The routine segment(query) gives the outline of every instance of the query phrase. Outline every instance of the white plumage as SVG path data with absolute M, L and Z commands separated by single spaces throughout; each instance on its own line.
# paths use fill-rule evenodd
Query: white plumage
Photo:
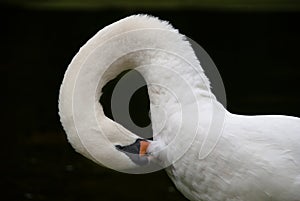
M 152 123 L 155 136 L 148 149 L 156 163 L 166 167 L 166 171 L 179 190 L 190 200 L 213 200 L 251 201 L 264 200 L 293 201 L 300 201 L 300 119 L 295 117 L 281 116 L 242 116 L 229 113 L 216 99 L 210 90 L 210 84 L 201 67 L 190 45 L 181 34 L 166 22 L 144 15 L 136 15 L 121 20 L 101 30 L 80 49 L 79 53 L 75 56 L 66 73 L 61 88 L 59 106 L 61 120 L 70 142 L 76 150 L 85 156 L 98 163 L 120 171 L 139 168 L 127 155 L 117 150 L 114 145 L 120 145 L 124 146 L 132 143 L 139 137 L 105 116 L 102 107 L 98 102 L 102 88 L 106 83 L 124 70 L 134 68 L 140 72 L 147 82 L 150 101 Z
M 186 153 L 187 158 L 184 157 L 167 170 L 170 176 L 178 188 L 191 200 L 300 200 L 299 171 L 299 158 L 300 154 L 299 147 L 299 118 L 280 116 L 243 116 L 227 113 L 224 130 L 220 139 L 214 151 L 205 159 L 201 161 L 197 160 L 197 155 L 192 155 L 197 152 L 197 147 L 200 145 L 196 143 L 192 147 L 190 151 Z M 190 161 L 193 161 L 192 166 Z

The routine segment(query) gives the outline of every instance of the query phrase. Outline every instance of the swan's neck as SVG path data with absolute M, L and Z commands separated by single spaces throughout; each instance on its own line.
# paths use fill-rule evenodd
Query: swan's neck
M 181 36 L 172 32 L 168 32 L 168 37 L 174 36 L 174 41 L 169 44 L 155 42 L 157 46 L 161 45 L 161 48 L 151 48 L 133 49 L 128 53 L 124 54 L 110 64 L 107 70 L 101 78 L 98 90 L 102 88 L 108 81 L 112 79 L 125 70 L 132 69 L 139 71 L 146 81 L 150 100 L 151 118 L 154 139 L 166 143 L 168 143 L 178 136 L 181 140 L 175 140 L 174 147 L 188 147 L 188 143 L 182 145 L 181 142 L 190 142 L 194 138 L 199 122 L 199 111 L 206 107 L 210 107 L 212 101 L 216 101 L 215 96 L 211 93 L 209 80 L 205 75 L 189 43 L 181 38 Z M 209 119 L 210 114 L 201 113 L 202 117 Z M 168 46 L 168 50 L 163 50 L 163 46 Z M 153 36 L 153 40 L 158 40 L 159 38 Z M 134 36 L 140 38 L 140 33 Z M 148 45 L 152 45 L 151 40 Z M 175 156 L 179 156 L 180 153 Z
M 140 58 L 139 64 L 135 69 L 141 73 L 147 82 L 148 92 L 150 100 L 151 117 L 154 139 L 162 142 L 166 144 L 170 143 L 178 135 L 183 140 L 190 141 L 194 138 L 199 121 L 200 116 L 206 120 L 211 118 L 212 102 L 216 102 L 215 96 L 211 93 L 209 80 L 205 75 L 198 61 L 194 59 L 188 59 L 194 63 L 188 62 L 182 57 L 166 52 L 149 50 L 149 51 L 135 55 L 135 59 Z M 194 130 L 190 130 L 191 127 L 196 129 Z M 202 128 L 207 127 L 204 124 Z
M 184 55 L 185 57 L 180 56 L 173 53 L 161 51 L 162 50 L 143 50 L 145 51 L 138 52 L 134 55 L 136 64 L 135 69 L 141 73 L 147 82 L 150 100 L 152 105 L 166 105 L 166 106 L 179 101 L 180 99 L 188 102 L 182 102 L 182 104 L 201 98 L 215 99 L 215 96 L 211 93 L 209 80 L 205 75 L 196 57 L 187 61 L 187 57 L 192 57 L 195 55 Z M 196 99 L 188 97 L 187 94 L 192 92 Z

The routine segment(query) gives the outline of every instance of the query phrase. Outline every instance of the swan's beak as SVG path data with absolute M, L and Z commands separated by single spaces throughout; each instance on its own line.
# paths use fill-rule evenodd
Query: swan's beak
M 144 139 L 137 139 L 133 144 L 127 145 L 126 146 L 116 145 L 117 150 L 118 150 L 124 153 L 135 163 L 139 165 L 147 165 L 149 162 L 148 154 L 147 151 L 148 147 L 150 144 L 150 142 Z
M 140 141 L 140 152 L 139 153 L 140 157 L 145 156 L 147 154 L 147 150 L 150 143 L 151 142 L 149 142 L 145 140 L 146 141 L 142 140 L 144 141 Z

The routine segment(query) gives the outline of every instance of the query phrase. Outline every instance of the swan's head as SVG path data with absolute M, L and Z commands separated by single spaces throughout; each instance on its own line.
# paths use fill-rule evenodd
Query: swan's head
M 150 142 L 144 139 L 137 139 L 135 142 L 129 145 L 121 146 L 123 145 L 116 145 L 117 150 L 124 153 L 125 154 L 132 160 L 132 162 L 136 163 L 137 165 L 141 165 L 141 166 L 149 164 L 149 153 L 147 152 Z
M 66 85 L 63 84 L 60 96 L 60 104 L 59 102 L 61 121 L 69 141 L 75 149 L 78 152 L 97 163 L 115 170 L 129 173 L 139 173 L 139 169 L 149 166 L 151 159 L 150 146 L 153 141 L 146 139 L 140 137 L 131 132 L 118 123 L 106 117 L 99 102 L 94 102 L 94 106 L 89 103 L 89 98 L 84 98 L 87 96 L 82 96 L 79 100 L 73 99 L 73 106 L 67 102 L 69 98 L 70 92 Z M 78 105 L 86 105 L 86 107 L 81 107 Z M 69 82 L 70 80 L 65 81 Z
M 93 82 L 93 79 L 85 79 L 85 75 L 81 80 L 81 74 L 78 75 L 76 82 L 72 70 L 68 70 L 61 88 L 60 97 L 59 108 L 62 125 L 67 134 L 68 139 L 77 152 L 81 153 L 88 158 L 99 164 L 119 171 L 137 173 L 139 168 L 144 168 L 150 164 L 151 155 L 149 149 L 153 141 L 141 137 L 130 131 L 115 121 L 107 117 L 104 112 L 102 104 L 98 101 L 102 94 L 100 89 L 115 75 L 111 75 L 109 68 L 103 75 L 100 82 L 96 81 L 96 95 L 92 93 L 93 91 L 93 84 L 89 84 L 89 82 Z M 86 75 L 86 71 L 82 73 Z

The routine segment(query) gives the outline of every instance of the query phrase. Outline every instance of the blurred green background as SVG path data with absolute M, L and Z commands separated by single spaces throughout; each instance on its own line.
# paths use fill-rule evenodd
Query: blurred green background
M 210 55 L 216 64 L 222 76 L 227 92 L 228 109 L 233 112 L 243 114 L 282 114 L 300 117 L 300 95 L 299 91 L 300 75 L 299 53 L 300 41 L 299 36 L 300 6 L 299 1 L 287 0 L 231 0 L 227 1 L 215 0 L 198 1 L 194 0 L 183 1 L 179 0 L 140 1 L 136 0 L 124 1 L 68 0 L 56 1 L 36 0 L 12 0 L 0 2 L 1 61 L 0 67 L 4 92 L 1 98 L 3 115 L 2 138 L 2 156 L 1 170 L 2 200 L 73 200 L 100 201 L 125 200 L 186 200 L 176 189 L 163 171 L 144 175 L 131 175 L 119 173 L 96 165 L 75 152 L 68 143 L 59 121 L 57 107 L 59 87 L 68 64 L 81 46 L 100 29 L 115 21 L 132 14 L 143 13 L 154 15 L 169 21 L 180 31 L 199 43 Z
M 226 0 L 228 1 L 220 0 L 142 0 L 113 0 L 115 1 L 107 0 L 51 0 L 53 1 L 45 0 L 29 0 L 25 1 L 19 0 L 7 0 L 6 2 L 11 4 L 29 8 L 48 9 L 65 9 L 63 10 L 78 9 L 82 10 L 85 9 L 105 9 L 109 8 L 132 9 L 176 9 L 189 8 L 196 9 L 210 9 L 217 10 L 215 9 L 226 10 L 256 10 L 268 11 L 272 10 L 281 11 L 285 10 L 288 11 L 298 11 L 300 6 L 299 0 Z

